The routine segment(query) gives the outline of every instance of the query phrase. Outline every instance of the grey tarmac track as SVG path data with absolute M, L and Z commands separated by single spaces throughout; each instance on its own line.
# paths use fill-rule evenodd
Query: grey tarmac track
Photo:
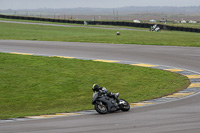
M 90 113 L 86 115 L 82 115 L 66 117 L 33 120 L 11 121 L 0 123 L 0 133 L 77 133 L 101 133 L 105 132 L 110 133 L 152 133 L 200 133 L 200 94 L 196 94 L 185 98 L 171 102 L 149 106 L 133 108 L 128 112 L 120 112 L 104 115 L 99 115 L 96 113 Z M 0 52 L 9 52 L 32 53 L 35 55 L 44 55 L 69 56 L 84 59 L 82 58 L 96 59 L 117 60 L 129 62 L 138 62 L 169 66 L 190 70 L 200 73 L 200 48 L 190 47 L 181 47 L 159 46 L 132 45 L 112 44 L 77 43 L 61 42 L 52 42 L 32 41 L 0 40 Z

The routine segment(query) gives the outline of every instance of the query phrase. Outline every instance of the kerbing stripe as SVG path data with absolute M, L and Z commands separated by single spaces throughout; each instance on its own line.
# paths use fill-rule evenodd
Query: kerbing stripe
M 135 66 L 148 67 L 157 67 L 159 65 L 146 64 L 141 63 L 137 64 L 129 64 Z
M 67 59 L 76 58 L 74 57 L 62 56 L 50 56 L 48 57 L 52 57 L 65 58 L 69 58 Z
M 34 55 L 31 53 L 21 53 L 15 52 L 11 52 L 11 54 L 15 54 L 24 55 Z
M 170 98 L 175 97 L 176 98 L 180 98 L 190 95 L 194 94 L 194 92 L 190 92 L 186 93 L 175 93 L 171 95 L 166 96 L 165 98 Z
M 132 107 L 139 106 L 144 106 L 153 104 L 155 103 L 147 102 L 140 102 L 138 103 L 130 103 L 131 108 Z
M 33 116 L 25 116 L 25 118 L 35 119 L 39 119 L 50 118 L 58 117 L 69 116 L 81 115 L 81 113 L 57 113 L 54 115 L 47 115 Z
M 193 83 L 191 84 L 190 84 L 188 88 L 200 88 L 200 83 Z
M 185 70 L 179 69 L 175 69 L 177 68 L 173 69 L 164 69 L 164 70 L 172 72 L 178 72 L 183 71 Z
M 184 75 L 186 76 L 190 79 L 196 79 L 200 78 L 200 75 Z
M 97 59 L 92 61 L 106 62 L 109 63 L 115 63 L 120 61 L 112 60 L 105 60 L 101 59 Z

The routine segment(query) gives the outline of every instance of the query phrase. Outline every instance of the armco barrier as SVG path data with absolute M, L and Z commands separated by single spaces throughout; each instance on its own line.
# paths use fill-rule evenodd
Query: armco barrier
M 80 24 L 84 24 L 84 21 L 72 20 L 57 19 L 45 18 L 32 17 L 24 16 L 20 16 L 4 15 L 0 14 L 0 18 L 17 19 L 29 20 L 40 21 L 54 22 L 65 23 L 71 23 Z M 136 27 L 145 28 L 149 28 L 155 24 L 143 23 L 136 23 L 130 22 L 108 21 L 88 21 L 87 20 L 88 24 L 93 25 L 116 25 L 123 26 Z M 159 24 L 157 25 L 162 29 L 169 30 L 182 31 L 191 32 L 195 32 L 200 33 L 200 29 L 196 28 L 179 27 L 172 26 Z

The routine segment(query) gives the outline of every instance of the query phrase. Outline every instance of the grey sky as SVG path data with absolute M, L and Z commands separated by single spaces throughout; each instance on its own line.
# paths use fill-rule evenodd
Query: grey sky
M 112 8 L 128 6 L 179 6 L 177 7 L 184 6 L 200 6 L 200 0 L 0 0 L 0 10 L 5 9 L 26 9 L 45 8 L 65 8 L 84 7 L 92 7 L 97 8 L 95 7 Z

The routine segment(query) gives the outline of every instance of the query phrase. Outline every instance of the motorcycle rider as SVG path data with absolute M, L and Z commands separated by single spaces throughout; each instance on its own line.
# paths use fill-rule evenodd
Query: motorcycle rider
M 96 111 L 101 114 L 105 114 L 109 112 L 112 112 L 120 110 L 123 111 L 128 111 L 130 108 L 130 106 L 128 102 L 122 99 L 117 98 L 119 97 L 119 93 L 113 94 L 112 92 L 108 92 L 108 90 L 104 87 L 99 87 L 99 85 L 95 84 L 94 84 L 92 88 L 93 92 L 94 92 L 93 95 L 92 104 L 93 104 Z
M 159 32 L 160 31 L 160 27 L 156 24 L 152 26 L 151 27 L 150 31 L 154 31 Z
M 94 84 L 92 88 L 92 90 L 95 92 L 99 92 L 97 91 L 102 90 L 103 87 L 99 87 L 99 85 L 98 84 Z
M 113 98 L 117 100 L 118 103 L 119 101 L 118 97 L 120 95 L 118 93 L 116 94 L 111 93 L 113 92 L 108 92 L 108 90 L 104 87 L 99 87 L 99 85 L 98 84 L 94 84 L 92 88 L 93 92 L 100 92 L 106 94 L 108 97 Z

